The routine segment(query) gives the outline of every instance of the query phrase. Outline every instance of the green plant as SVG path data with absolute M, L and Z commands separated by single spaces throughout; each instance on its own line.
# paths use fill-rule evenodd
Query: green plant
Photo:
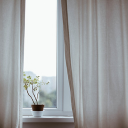
M 23 73 L 24 78 L 23 79 L 24 86 L 23 86 L 27 92 L 27 93 L 30 97 L 34 105 L 37 103 L 38 106 L 38 101 L 39 89 L 41 85 L 47 85 L 50 83 L 48 82 L 46 83 L 42 81 L 41 83 L 39 80 L 39 76 L 36 76 L 36 78 L 32 79 L 31 76 L 27 76 L 25 75 L 27 74 Z M 31 87 L 32 87 L 32 93 L 35 99 L 36 103 L 35 104 L 34 100 L 30 94 L 29 95 L 28 88 Z M 37 91 L 37 96 L 35 96 L 34 91 Z

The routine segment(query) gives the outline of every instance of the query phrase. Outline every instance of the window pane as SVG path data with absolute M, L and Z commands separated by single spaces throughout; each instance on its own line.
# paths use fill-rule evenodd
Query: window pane
M 36 76 L 40 76 L 40 81 L 42 80 L 45 82 L 51 82 L 47 85 L 42 85 L 40 89 L 39 98 L 39 102 L 40 104 L 44 103 L 47 108 L 53 107 L 55 108 L 57 104 L 56 91 L 56 29 L 57 6 L 57 0 L 26 0 L 26 5 L 25 26 L 25 36 L 24 57 L 24 70 L 26 74 L 32 76 L 33 78 Z M 32 103 L 31 99 L 28 95 L 25 89 L 24 88 L 23 95 L 23 107 L 26 108 L 30 108 Z M 34 98 L 32 95 L 32 92 L 31 85 L 28 90 L 31 96 Z M 36 96 L 37 92 L 35 92 Z

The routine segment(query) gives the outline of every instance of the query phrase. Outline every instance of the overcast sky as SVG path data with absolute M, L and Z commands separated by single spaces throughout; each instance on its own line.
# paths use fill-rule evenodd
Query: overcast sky
M 40 76 L 56 76 L 56 27 L 57 7 L 57 1 L 55 0 L 26 0 L 26 12 L 25 25 L 26 23 L 25 32 L 25 40 L 24 59 L 24 71 L 31 71 Z

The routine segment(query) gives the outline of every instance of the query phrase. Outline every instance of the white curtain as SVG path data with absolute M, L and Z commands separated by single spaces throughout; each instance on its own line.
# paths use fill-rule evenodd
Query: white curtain
M 75 124 L 75 128 L 128 128 L 128 0 L 62 0 L 62 8 L 64 29 L 65 47 L 66 61 L 71 94 L 72 107 L 73 111 Z
M 22 82 L 23 62 L 23 53 L 24 23 L 24 16 L 25 0 L 0 0 L 0 128 L 22 128 Z

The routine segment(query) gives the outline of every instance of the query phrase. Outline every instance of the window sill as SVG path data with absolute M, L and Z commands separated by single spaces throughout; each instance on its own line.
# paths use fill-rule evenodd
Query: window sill
M 23 116 L 22 120 L 24 124 L 25 123 L 35 123 L 39 122 L 42 123 L 53 122 L 57 122 L 62 123 L 60 122 L 65 123 L 74 123 L 74 121 L 73 116 L 45 116 L 39 117 L 27 116 Z

